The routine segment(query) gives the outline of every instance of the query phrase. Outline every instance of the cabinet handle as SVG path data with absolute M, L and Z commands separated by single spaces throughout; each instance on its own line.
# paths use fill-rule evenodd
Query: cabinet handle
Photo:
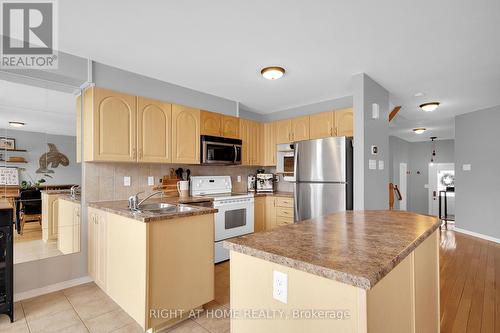
M 143 153 L 142 148 L 139 148 L 139 158 L 140 160 L 143 156 Z
M 134 159 L 135 159 L 137 155 L 135 146 L 132 150 L 132 154 Z

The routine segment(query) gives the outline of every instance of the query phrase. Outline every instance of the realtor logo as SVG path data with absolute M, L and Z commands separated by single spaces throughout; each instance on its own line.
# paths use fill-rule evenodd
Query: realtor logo
M 0 67 L 11 69 L 25 69 L 29 68 L 44 69 L 57 69 L 57 28 L 56 30 L 57 16 L 56 5 L 55 0 L 35 1 L 14 1 L 4 0 L 0 2 L 2 23 L 1 24 L 1 58 Z

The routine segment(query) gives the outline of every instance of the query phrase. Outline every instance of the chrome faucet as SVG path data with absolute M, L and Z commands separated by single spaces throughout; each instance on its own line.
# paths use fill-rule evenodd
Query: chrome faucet
M 73 185 L 70 189 L 70 193 L 71 199 L 76 200 L 77 191 L 80 189 L 80 185 Z
M 139 211 L 140 206 L 147 200 L 152 197 L 158 194 L 159 194 L 163 195 L 163 191 L 157 191 L 150 194 L 143 199 L 139 201 L 139 199 L 138 195 L 144 192 L 144 190 L 133 195 L 128 198 L 128 205 L 130 210 L 135 211 Z

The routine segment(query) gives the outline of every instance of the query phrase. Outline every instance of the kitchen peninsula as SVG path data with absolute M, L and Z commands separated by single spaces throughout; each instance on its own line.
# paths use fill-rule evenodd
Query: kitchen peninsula
M 399 211 L 347 211 L 333 214 L 281 227 L 268 232 L 258 233 L 227 240 L 223 245 L 231 251 L 230 283 L 231 309 L 236 312 L 242 309 L 261 309 L 284 311 L 287 320 L 280 318 L 257 319 L 237 317 L 231 319 L 231 331 L 235 333 L 252 332 L 384 332 L 439 332 L 439 221 L 434 217 Z M 311 319 L 310 314 L 320 309 L 328 318 Z
M 188 311 L 200 307 L 214 299 L 214 214 L 218 211 L 212 208 L 191 206 L 185 202 L 194 203 L 199 199 L 190 197 L 189 199 L 175 198 L 151 199 L 137 211 L 131 211 L 127 206 L 127 201 L 110 201 L 90 203 L 88 211 L 89 239 L 89 275 L 94 278 L 95 283 L 139 324 L 143 330 L 160 330 L 186 318 L 174 311 Z M 158 315 L 159 311 L 166 311 L 169 315 Z M 174 315 L 167 311 L 172 310 Z

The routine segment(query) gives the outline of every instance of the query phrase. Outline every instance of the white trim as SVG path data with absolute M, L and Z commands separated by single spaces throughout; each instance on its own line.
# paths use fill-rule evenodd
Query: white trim
M 489 236 L 471 231 L 464 229 L 456 227 L 454 227 L 453 230 L 457 232 L 465 234 L 479 238 L 493 242 L 500 244 L 500 239 Z
M 42 295 L 61 290 L 75 286 L 93 281 L 93 280 L 89 275 L 84 277 L 78 278 L 61 282 L 54 284 L 31 290 L 23 292 L 17 293 L 14 296 L 14 302 L 20 301 L 26 299 Z

